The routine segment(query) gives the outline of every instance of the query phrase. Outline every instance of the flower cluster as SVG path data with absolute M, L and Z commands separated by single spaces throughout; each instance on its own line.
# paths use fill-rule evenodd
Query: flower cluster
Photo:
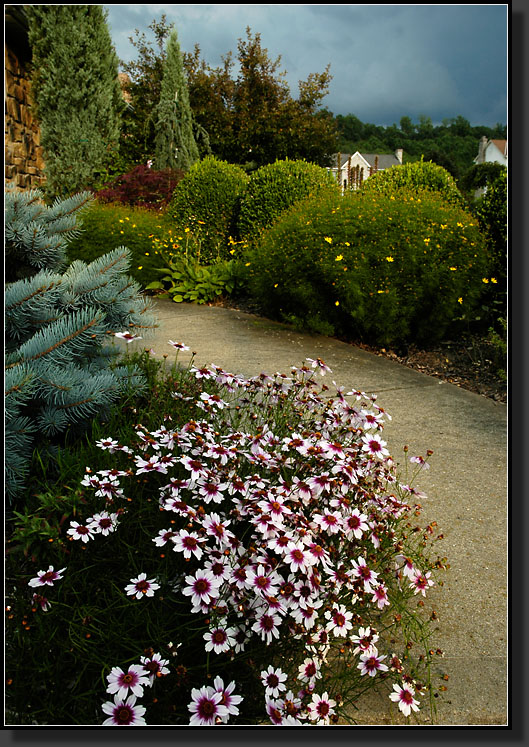
M 128 469 L 88 473 L 82 483 L 105 501 L 105 507 L 82 525 L 73 521 L 68 534 L 86 543 L 97 534 L 119 530 L 117 519 L 126 520 L 126 510 L 115 507 L 123 498 L 122 481 L 141 474 L 144 483 L 155 477 L 161 526 L 151 542 L 173 558 L 174 576 L 148 578 L 145 572 L 132 579 L 124 592 L 135 600 L 153 596 L 163 586 L 189 604 L 191 614 L 202 620 L 204 649 L 208 656 L 232 659 L 263 645 L 270 649 L 270 665 L 258 673 L 264 687 L 264 708 L 272 724 L 335 724 L 344 699 L 327 684 L 336 652 L 345 652 L 363 682 L 399 675 L 391 696 L 405 715 L 418 708 L 412 679 L 376 648 L 383 619 L 396 595 L 423 594 L 432 583 L 431 572 L 403 553 L 397 528 L 413 508 L 407 501 L 417 493 L 407 485 L 401 484 L 381 433 L 387 414 L 375 404 L 376 396 L 337 388 L 335 397 L 328 396 L 328 386 L 319 387 L 315 375 L 332 373 L 323 360 L 310 360 L 311 365 L 292 369 L 290 376 L 262 374 L 249 379 L 227 373 L 216 365 L 189 369 L 205 389 L 195 402 L 197 414 L 207 414 L 207 419 L 191 420 L 175 431 L 163 426 L 152 432 L 137 424 L 137 443 L 122 447 L 110 438 L 99 441 L 100 447 L 122 455 L 129 463 Z M 107 724 L 142 725 L 145 711 L 135 700 L 151 682 L 140 665 L 110 671 L 108 692 L 116 698 L 102 707 L 109 716 Z M 234 695 L 235 681 L 226 686 L 218 676 L 213 684 L 191 689 L 191 725 L 225 724 L 231 715 L 237 715 L 242 696 Z M 274 658 L 288 640 L 294 645 L 288 673 L 277 667 Z M 422 458 L 414 460 L 420 469 L 426 462 Z

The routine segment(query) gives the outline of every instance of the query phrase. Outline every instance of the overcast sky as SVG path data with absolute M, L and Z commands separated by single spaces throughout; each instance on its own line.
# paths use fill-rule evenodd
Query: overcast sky
M 298 81 L 307 79 L 309 73 L 321 73 L 329 63 L 332 79 L 329 92 L 322 104 L 335 114 L 355 114 L 361 121 L 386 126 L 396 123 L 405 115 L 417 123 L 421 114 L 430 117 L 434 124 L 461 114 L 473 125 L 491 126 L 507 122 L 508 5 L 504 4 L 409 5 L 405 4 L 249 5 L 136 5 L 106 5 L 109 26 L 118 57 L 125 61 L 137 59 L 137 51 L 129 40 L 136 28 L 154 41 L 149 24 L 164 13 L 175 26 L 182 51 L 192 52 L 197 43 L 202 57 L 212 68 L 221 65 L 221 57 L 232 51 L 236 60 L 238 39 L 246 37 L 246 27 L 261 35 L 261 44 L 274 62 L 280 56 L 280 69 L 285 71 L 294 98 L 298 96 Z

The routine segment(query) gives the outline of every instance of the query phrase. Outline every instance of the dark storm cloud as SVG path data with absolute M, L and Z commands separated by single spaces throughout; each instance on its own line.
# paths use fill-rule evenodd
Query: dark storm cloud
M 507 5 L 214 5 L 107 5 L 111 32 L 119 57 L 127 61 L 136 57 L 136 51 L 128 40 L 136 28 L 153 38 L 147 26 L 164 13 L 177 29 L 181 48 L 190 52 L 198 43 L 203 59 L 212 66 L 221 65 L 221 57 L 231 51 L 236 58 L 238 40 L 246 37 L 246 27 L 261 35 L 261 42 L 272 60 L 281 57 L 280 69 L 285 71 L 293 96 L 297 96 L 299 80 L 306 80 L 309 74 L 322 72 L 329 63 L 333 78 L 324 105 L 335 114 L 353 113 L 363 121 L 384 125 L 398 123 L 404 114 L 416 121 L 420 115 L 429 116 L 434 123 L 461 114 L 473 124 L 493 125 L 506 120 L 507 64 Z

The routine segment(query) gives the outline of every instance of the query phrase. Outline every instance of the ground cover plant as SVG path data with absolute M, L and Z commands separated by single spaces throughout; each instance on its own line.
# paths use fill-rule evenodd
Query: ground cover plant
M 258 245 L 245 255 L 249 266 L 249 290 L 267 315 L 294 323 L 317 332 L 380 345 L 430 344 L 442 339 L 458 317 L 475 309 L 488 282 L 494 285 L 495 279 L 488 274 L 489 258 L 477 220 L 462 208 L 448 203 L 434 191 L 401 190 L 397 196 L 362 192 L 351 192 L 339 197 L 309 199 L 293 207 L 273 226 L 263 234 Z
M 331 391 L 320 377 L 331 372 L 318 358 L 283 374 L 242 377 L 213 366 L 174 366 L 168 373 L 148 349 L 128 363 L 142 366 L 150 387 L 143 397 L 132 390 L 105 421 L 94 420 L 91 437 L 58 453 L 53 470 L 36 457 L 33 486 L 26 507 L 10 523 L 7 563 L 7 706 L 10 724 L 165 725 L 324 725 L 355 722 L 355 703 L 369 688 L 382 688 L 395 717 L 433 719 L 434 691 L 430 676 L 436 654 L 430 644 L 430 620 L 423 599 L 445 559 L 431 557 L 434 527 L 416 527 L 420 495 L 413 486 L 415 470 L 427 468 L 429 454 L 405 459 L 412 469 L 400 475 L 381 435 L 387 414 L 362 392 Z M 168 341 L 177 354 L 187 346 Z

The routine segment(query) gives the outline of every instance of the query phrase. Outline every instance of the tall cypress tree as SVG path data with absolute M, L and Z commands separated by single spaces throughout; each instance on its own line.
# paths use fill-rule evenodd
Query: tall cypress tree
M 176 30 L 172 29 L 167 44 L 160 99 L 157 109 L 155 147 L 155 165 L 158 170 L 168 167 L 173 168 L 189 169 L 192 164 L 199 159 L 199 153 L 193 130 L 193 117 L 189 101 L 188 86 Z
M 64 196 L 90 187 L 96 172 L 105 166 L 119 142 L 121 114 L 125 106 L 118 79 L 118 59 L 113 47 L 103 7 L 98 5 L 26 5 L 25 9 L 27 13 L 33 64 L 32 95 L 40 125 L 45 164 L 46 191 L 55 196 Z

